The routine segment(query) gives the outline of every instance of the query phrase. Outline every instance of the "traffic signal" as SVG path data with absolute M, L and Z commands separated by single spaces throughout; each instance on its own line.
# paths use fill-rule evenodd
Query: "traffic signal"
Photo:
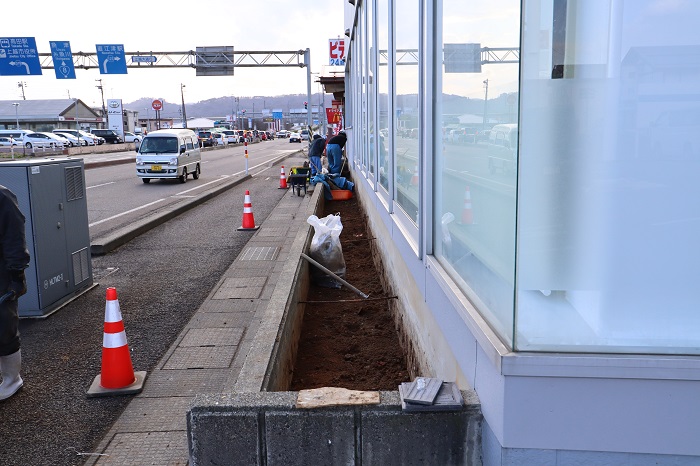
M 304 108 L 307 109 L 308 109 L 308 104 L 305 100 L 304 104 Z

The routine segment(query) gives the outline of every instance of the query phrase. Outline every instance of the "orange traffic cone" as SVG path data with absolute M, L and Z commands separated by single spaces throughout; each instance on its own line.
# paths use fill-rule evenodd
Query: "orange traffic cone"
M 253 216 L 252 207 L 249 190 L 246 190 L 244 200 L 244 206 L 242 222 L 242 226 L 237 229 L 239 231 L 256 230 L 260 227 L 255 225 L 254 214 Z
M 464 225 L 467 224 L 473 224 L 473 215 L 470 188 L 468 185 L 465 189 L 464 199 L 464 203 L 463 207 L 461 220 L 459 223 Z
M 410 183 L 414 186 L 418 186 L 419 181 L 418 178 L 418 165 L 416 165 Z
M 118 300 L 116 288 L 107 288 L 106 293 L 106 302 L 103 341 L 101 374 L 96 377 L 87 393 L 90 396 L 101 396 L 115 394 L 132 394 L 141 392 L 146 375 L 145 371 L 134 373 Z
M 280 185 L 278 189 L 288 189 L 287 180 L 284 169 L 284 166 L 281 166 L 280 181 Z

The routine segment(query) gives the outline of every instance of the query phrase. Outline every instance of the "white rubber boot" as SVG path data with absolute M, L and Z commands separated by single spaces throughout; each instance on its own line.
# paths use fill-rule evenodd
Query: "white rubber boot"
M 0 385 L 0 401 L 8 398 L 15 394 L 23 385 L 23 381 L 20 376 L 21 362 L 21 350 L 20 350 L 10 355 L 0 357 L 0 366 L 2 369 L 2 382 Z

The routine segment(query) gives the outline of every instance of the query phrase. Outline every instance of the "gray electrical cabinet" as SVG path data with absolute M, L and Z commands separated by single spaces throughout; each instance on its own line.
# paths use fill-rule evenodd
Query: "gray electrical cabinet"
M 44 317 L 52 313 L 93 286 L 84 167 L 83 159 L 58 158 L 33 160 L 9 161 L 0 163 L 0 184 L 11 190 L 17 197 L 20 209 L 26 218 L 26 240 L 31 259 L 26 275 L 28 292 L 19 299 L 19 317 Z

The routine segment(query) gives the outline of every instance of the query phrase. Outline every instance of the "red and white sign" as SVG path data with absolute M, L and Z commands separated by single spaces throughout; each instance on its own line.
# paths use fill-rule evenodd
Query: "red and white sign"
M 329 66 L 345 66 L 346 55 L 345 40 L 340 38 L 335 39 L 329 39 Z
M 155 99 L 157 100 L 153 100 L 152 104 L 152 108 L 157 111 L 161 110 L 163 106 L 163 102 L 161 100 Z
M 340 108 L 326 108 L 327 120 L 328 124 L 337 124 L 341 122 L 342 113 Z

